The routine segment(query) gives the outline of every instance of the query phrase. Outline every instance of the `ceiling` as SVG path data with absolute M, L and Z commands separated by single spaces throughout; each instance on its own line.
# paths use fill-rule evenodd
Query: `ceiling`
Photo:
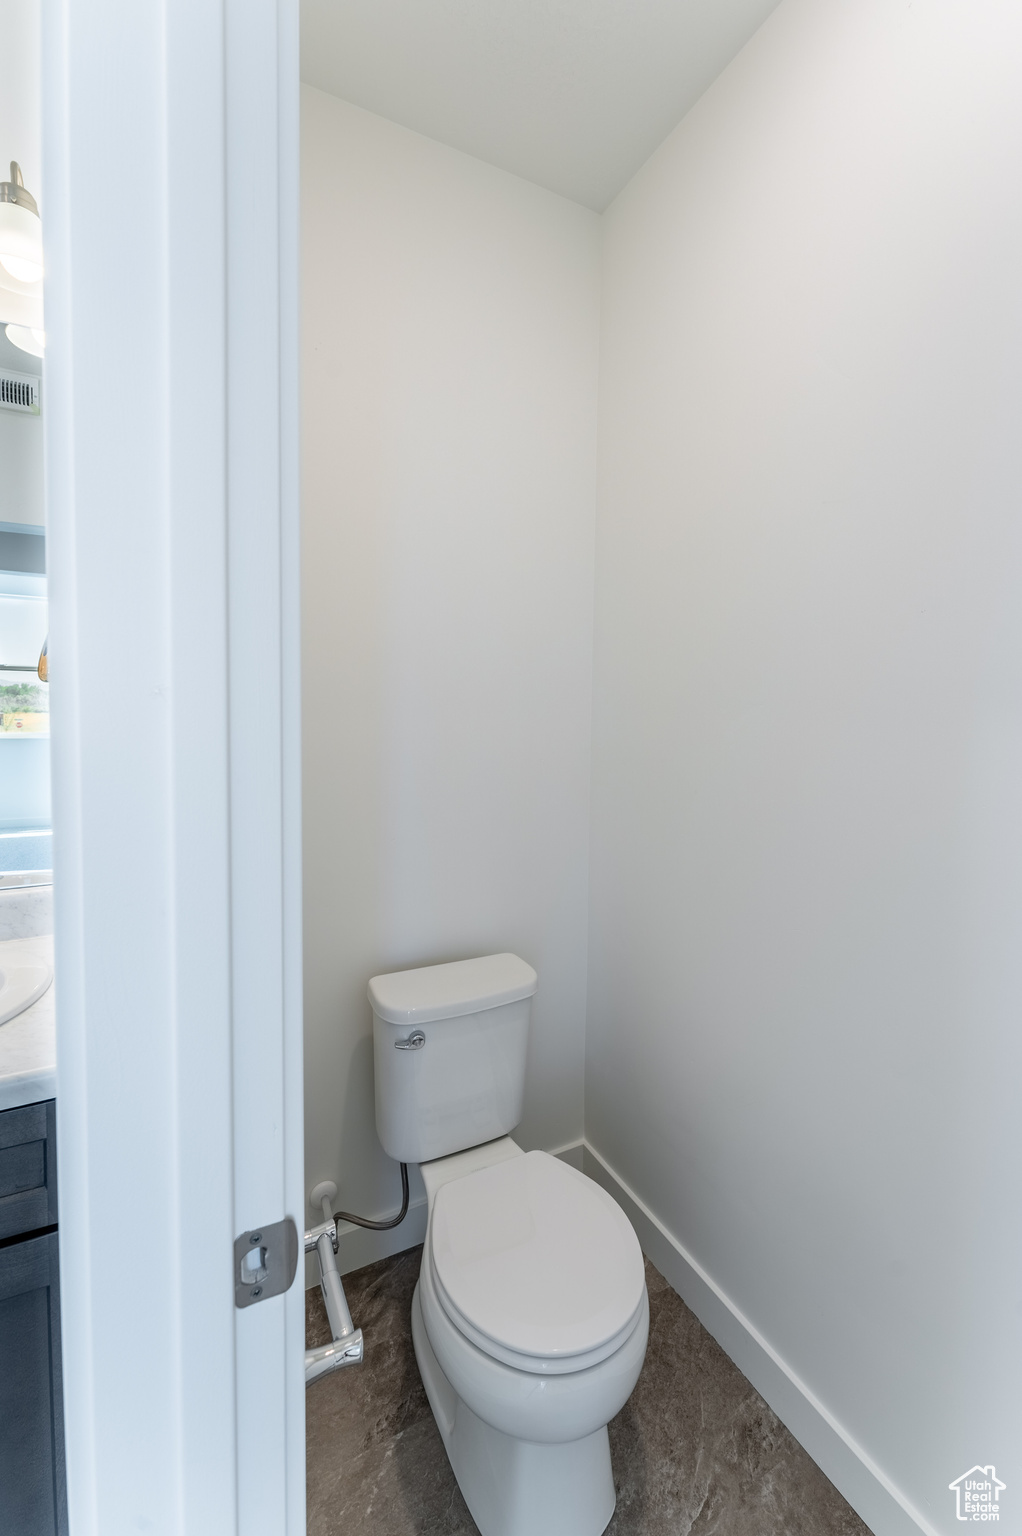
M 301 0 L 302 77 L 307 83 L 602 211 L 774 9 L 779 0 Z

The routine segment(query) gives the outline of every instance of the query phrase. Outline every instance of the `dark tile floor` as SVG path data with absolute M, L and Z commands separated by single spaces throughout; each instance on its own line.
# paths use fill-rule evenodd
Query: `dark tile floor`
M 607 1536 L 870 1536 L 867 1528 L 662 1277 L 646 1263 L 652 1320 L 644 1369 L 630 1401 L 609 1427 L 618 1502 Z M 344 1278 L 352 1315 L 366 1335 L 366 1363 L 321 1379 L 307 1391 L 308 1533 L 320 1536 L 476 1536 L 477 1529 L 461 1497 L 419 1379 L 411 1342 L 409 1309 L 422 1251 L 416 1247 Z M 308 1344 L 324 1343 L 330 1335 L 318 1289 L 307 1295 Z

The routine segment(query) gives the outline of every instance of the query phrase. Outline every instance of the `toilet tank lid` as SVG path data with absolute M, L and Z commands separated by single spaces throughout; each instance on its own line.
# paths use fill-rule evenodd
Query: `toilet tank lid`
M 515 954 L 504 953 L 380 975 L 369 980 L 368 997 L 375 1014 L 387 1022 L 404 1025 L 480 1012 L 531 996 L 537 991 L 538 979 L 533 968 Z

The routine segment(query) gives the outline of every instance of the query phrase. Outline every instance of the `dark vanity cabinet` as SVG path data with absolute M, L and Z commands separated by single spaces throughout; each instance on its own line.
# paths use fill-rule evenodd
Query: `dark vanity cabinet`
M 0 1111 L 0 1532 L 14 1536 L 67 1536 L 61 1372 L 57 1220 L 55 1100 Z

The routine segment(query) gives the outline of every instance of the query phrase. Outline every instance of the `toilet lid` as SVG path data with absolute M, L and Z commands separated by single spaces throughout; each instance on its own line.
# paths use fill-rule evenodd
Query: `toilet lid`
M 545 1152 L 531 1152 L 482 1169 L 439 1188 L 432 1213 L 430 1257 L 440 1303 L 458 1328 L 489 1354 L 528 1370 L 580 1369 L 609 1355 L 628 1335 L 639 1316 L 645 1289 L 643 1257 L 635 1232 L 620 1207 L 596 1183 Z

